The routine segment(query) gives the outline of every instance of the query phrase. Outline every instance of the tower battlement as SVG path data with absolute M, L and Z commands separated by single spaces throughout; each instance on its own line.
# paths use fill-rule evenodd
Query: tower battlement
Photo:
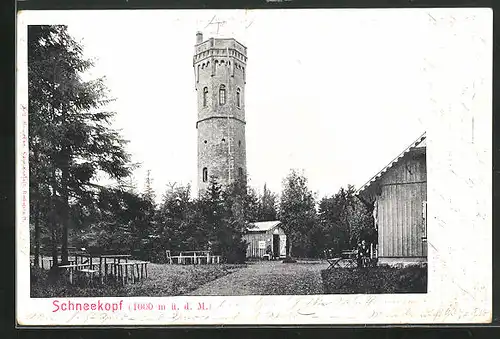
M 233 38 L 211 38 L 204 41 L 202 33 L 198 32 L 196 36 L 196 42 L 193 60 L 193 66 L 195 70 L 195 88 L 197 93 L 198 111 L 196 126 L 198 133 L 198 190 L 201 194 L 207 187 L 211 177 L 215 178 L 221 185 L 227 185 L 237 180 L 242 180 L 246 182 L 245 100 L 247 48 Z
M 246 63 L 247 48 L 243 45 L 233 38 L 211 38 L 202 42 L 195 44 L 195 57 L 207 51 L 214 50 L 226 50 L 227 48 L 231 51 L 235 52 L 233 55 L 240 57 L 242 56 L 242 60 Z

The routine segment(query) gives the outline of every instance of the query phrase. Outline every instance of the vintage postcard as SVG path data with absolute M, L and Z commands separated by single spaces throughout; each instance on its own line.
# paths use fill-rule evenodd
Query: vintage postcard
M 363 9 L 219 10 L 23 11 L 18 13 L 17 42 L 17 239 L 16 309 L 18 325 L 206 325 L 403 324 L 489 323 L 492 315 L 492 136 L 492 10 L 478 9 Z

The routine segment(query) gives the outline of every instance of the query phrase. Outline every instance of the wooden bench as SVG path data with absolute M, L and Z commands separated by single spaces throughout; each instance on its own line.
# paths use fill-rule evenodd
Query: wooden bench
M 170 250 L 166 250 L 166 257 L 167 263 L 172 264 L 173 264 L 176 259 L 178 265 L 179 264 L 181 263 L 182 256 L 172 256 Z
M 44 264 L 45 260 L 49 260 L 50 259 L 45 259 L 44 256 L 40 255 L 38 265 L 41 269 L 45 269 Z M 35 266 L 35 258 L 33 257 L 30 258 L 31 264 L 34 268 Z M 52 265 L 49 265 L 49 269 L 51 266 Z
M 63 269 L 68 271 L 69 273 L 69 280 L 70 284 L 73 284 L 75 275 L 78 272 L 83 272 L 87 275 L 91 272 L 95 273 L 99 271 L 95 269 L 92 268 L 90 264 L 72 264 L 70 265 L 62 265 L 58 266 L 59 269 Z M 94 277 L 90 276 L 90 280 Z
M 213 256 L 211 256 L 210 259 L 211 259 L 211 263 L 216 264 L 214 263 L 219 264 L 220 264 L 221 256 L 217 255 Z

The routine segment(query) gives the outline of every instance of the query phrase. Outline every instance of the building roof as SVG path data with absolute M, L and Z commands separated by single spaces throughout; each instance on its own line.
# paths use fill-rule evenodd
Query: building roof
M 259 222 L 251 223 L 252 227 L 247 230 L 250 232 L 264 232 L 272 229 L 276 227 L 281 224 L 281 221 L 265 221 L 263 222 Z
M 413 150 L 426 148 L 426 132 L 425 132 L 401 153 L 386 166 L 369 180 L 368 182 L 363 185 L 357 190 L 356 195 L 361 193 L 368 188 L 375 182 L 390 169 L 398 163 L 405 155 Z

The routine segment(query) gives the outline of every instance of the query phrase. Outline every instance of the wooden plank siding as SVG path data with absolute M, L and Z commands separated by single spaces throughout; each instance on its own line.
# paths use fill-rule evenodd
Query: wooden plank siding
M 379 247 L 378 251 L 380 257 L 422 257 L 427 255 L 422 239 L 425 225 L 422 215 L 422 204 L 427 198 L 426 167 L 425 154 L 409 153 L 402 158 L 399 163 L 385 173 L 380 179 L 381 195 L 377 197 L 377 206 L 379 241 Z
M 266 254 L 267 245 L 271 246 L 271 252 L 273 249 L 273 234 L 281 235 L 285 234 L 283 230 L 279 227 L 273 228 L 267 231 L 249 231 L 241 237 L 247 242 L 247 253 L 246 251 L 247 258 L 262 258 L 264 254 Z M 259 241 L 266 241 L 266 248 L 262 249 L 259 249 L 258 246 Z
M 251 232 L 253 233 L 248 233 L 243 236 L 243 239 L 248 243 L 247 250 L 247 258 L 262 258 L 265 253 L 266 255 L 266 249 L 258 249 L 258 241 L 266 241 L 266 246 L 271 245 L 272 237 L 272 233 L 271 235 L 267 232 Z

